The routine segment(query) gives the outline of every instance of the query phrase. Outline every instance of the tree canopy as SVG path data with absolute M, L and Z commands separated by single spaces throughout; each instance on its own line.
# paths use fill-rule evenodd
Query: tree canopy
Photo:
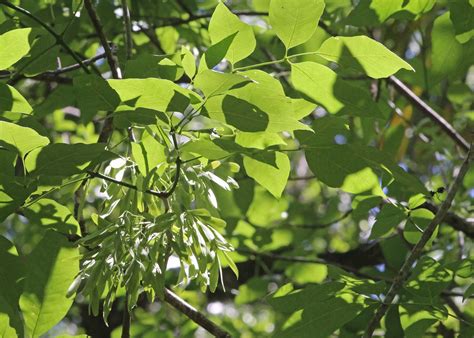
M 0 0 L 0 337 L 302 337 L 474 337 L 474 217 L 474 180 L 472 140 L 474 135 L 474 2 L 470 0 L 228 0 Z

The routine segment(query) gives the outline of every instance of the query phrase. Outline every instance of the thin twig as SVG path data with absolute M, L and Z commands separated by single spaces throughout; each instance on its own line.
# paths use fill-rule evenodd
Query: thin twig
M 112 183 L 128 188 L 134 190 L 139 191 L 138 187 L 132 184 L 122 181 L 117 180 L 111 177 L 95 172 L 91 171 L 87 171 L 87 174 L 88 172 L 90 178 L 99 178 Z M 173 193 L 175 188 L 176 188 L 177 183 L 174 183 L 178 180 L 175 178 L 173 182 L 172 187 L 167 191 L 158 191 L 150 189 L 147 189 L 142 192 L 148 194 L 161 198 L 167 198 Z M 178 162 L 177 164 L 177 170 L 178 168 Z M 175 177 L 177 176 L 179 175 L 175 175 Z
M 394 76 L 390 76 L 387 81 L 392 84 L 396 90 L 404 96 L 425 115 L 431 119 L 435 123 L 439 126 L 465 151 L 469 151 L 469 144 L 454 128 L 451 124 L 447 121 L 437 112 L 432 108 L 412 91 L 400 80 Z
M 463 179 L 470 166 L 473 156 L 472 146 L 468 153 L 446 197 L 435 216 L 423 233 L 420 239 L 413 249 L 398 273 L 386 294 L 384 301 L 378 308 L 369 323 L 366 330 L 364 337 L 372 337 L 372 336 L 380 321 L 385 314 L 405 282 L 409 276 L 412 269 L 413 265 L 420 256 L 426 244 L 433 234 L 436 228 L 444 219 L 449 209 L 458 190 L 462 184 Z
M 43 75 L 50 76 L 57 75 L 65 73 L 79 69 L 82 65 L 78 63 L 75 64 L 71 65 L 51 71 L 47 71 L 43 73 L 42 73 L 38 75 Z M 100 53 L 88 59 L 82 61 L 82 64 L 87 66 L 95 62 L 104 58 L 105 57 L 105 53 Z
M 165 300 L 166 302 L 185 315 L 194 322 L 203 328 L 216 337 L 222 338 L 226 338 L 231 337 L 230 333 L 229 333 L 206 317 L 207 316 L 197 310 L 170 290 L 165 288 L 164 292 Z
M 58 75 L 73 71 L 83 67 L 78 63 L 75 64 L 71 65 L 56 69 L 57 70 L 49 70 L 31 77 L 28 77 L 24 75 L 21 75 L 22 78 L 37 79 L 47 81 L 53 81 L 58 80 L 55 82 L 64 82 L 72 79 L 58 77 Z M 85 60 L 82 60 L 82 64 L 87 66 L 105 57 L 105 53 L 101 53 L 93 57 Z M 11 77 L 14 73 L 7 71 L 0 71 L 0 78 L 6 78 Z
M 0 5 L 3 5 L 12 9 L 27 16 L 39 24 L 51 34 L 55 38 L 57 43 L 61 45 L 73 58 L 83 69 L 86 73 L 90 73 L 87 67 L 82 62 L 80 58 L 65 42 L 62 36 L 57 33 L 47 24 L 24 8 L 17 6 L 5 0 L 0 0 Z

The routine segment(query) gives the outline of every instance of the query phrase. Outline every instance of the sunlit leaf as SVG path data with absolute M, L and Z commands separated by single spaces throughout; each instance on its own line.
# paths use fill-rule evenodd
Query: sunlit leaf
M 270 4 L 269 15 L 271 25 L 276 34 L 288 49 L 299 45 L 309 40 L 317 28 L 318 22 L 323 12 L 325 4 L 323 0 L 272 0 Z

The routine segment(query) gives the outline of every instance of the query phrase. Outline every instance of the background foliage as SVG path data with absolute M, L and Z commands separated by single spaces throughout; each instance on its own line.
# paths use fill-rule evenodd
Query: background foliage
M 0 336 L 5 337 L 71 336 L 200 337 L 207 335 L 249 337 L 356 337 L 376 333 L 389 337 L 474 336 L 473 221 L 474 173 L 467 158 L 473 134 L 473 105 L 474 5 L 472 0 L 370 0 L 239 0 L 220 2 L 215 0 L 63 1 L 0 0 L 0 295 Z

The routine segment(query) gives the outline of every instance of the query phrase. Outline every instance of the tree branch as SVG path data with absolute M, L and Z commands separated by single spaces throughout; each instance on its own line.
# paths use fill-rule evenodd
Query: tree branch
M 411 252 L 395 278 L 386 295 L 383 303 L 379 306 L 367 327 L 364 337 L 372 337 L 372 336 L 380 321 L 385 314 L 405 282 L 409 276 L 414 264 L 421 254 L 423 249 L 433 234 L 436 228 L 444 219 L 449 209 L 458 190 L 462 184 L 463 179 L 470 166 L 473 156 L 472 145 L 450 189 L 444 202 L 443 202 L 435 216 L 423 233 L 420 239 Z
M 12 9 L 27 16 L 39 24 L 49 32 L 56 40 L 57 44 L 59 44 L 67 51 L 86 73 L 90 73 L 86 66 L 82 62 L 78 55 L 66 44 L 62 36 L 57 33 L 47 24 L 33 14 L 27 10 L 21 7 L 15 5 L 5 0 L 0 0 L 0 5 L 3 5 Z
M 433 109 L 425 102 L 414 93 L 400 80 L 396 76 L 391 76 L 387 79 L 389 83 L 391 83 L 398 92 L 404 96 L 425 115 L 430 118 L 433 122 L 443 129 L 448 135 L 452 139 L 465 151 L 469 151 L 469 144 L 454 128 L 451 124 L 447 121 L 438 113 Z
M 121 0 L 122 9 L 123 13 L 124 27 L 125 34 L 126 50 L 126 56 L 127 60 L 131 59 L 133 49 L 132 30 L 130 17 L 130 13 L 129 9 L 127 5 L 127 0 Z
M 138 187 L 132 184 L 122 181 L 117 180 L 111 177 L 95 172 L 91 171 L 87 171 L 87 172 L 91 178 L 99 178 L 112 183 L 128 188 L 134 190 L 139 191 Z M 168 191 L 163 192 L 150 189 L 143 190 L 143 192 L 160 198 L 168 198 L 174 191 L 176 187 L 178 179 L 175 177 L 179 176 L 176 173 L 173 183 L 171 187 Z M 178 160 L 177 163 L 177 170 L 181 168 L 178 167 Z
M 216 337 L 223 338 L 227 338 L 232 336 L 229 333 L 220 327 L 209 319 L 202 313 L 197 310 L 170 290 L 165 288 L 164 292 L 165 300 L 168 303 L 176 309 L 185 315 L 190 319 Z
M 102 24 L 90 0 L 84 0 L 84 4 L 93 25 L 101 43 L 105 53 L 107 61 L 111 70 L 112 76 L 115 79 L 120 79 L 121 77 L 119 73 L 120 71 L 117 61 L 113 53 L 104 31 Z
M 128 293 L 127 295 L 126 293 L 125 298 L 122 321 L 122 329 L 121 338 L 130 338 L 130 334 L 131 318 L 130 313 L 128 309 Z
M 104 32 L 103 27 L 97 14 L 90 0 L 84 0 L 84 4 L 93 25 L 101 43 L 103 47 L 108 64 L 111 70 L 112 77 L 115 79 L 121 79 L 121 73 L 116 59 L 109 44 L 106 36 Z M 107 143 L 110 136 L 113 130 L 113 119 L 106 119 L 104 123 L 103 127 L 99 135 L 98 143 Z M 110 115 L 111 111 L 107 114 Z

